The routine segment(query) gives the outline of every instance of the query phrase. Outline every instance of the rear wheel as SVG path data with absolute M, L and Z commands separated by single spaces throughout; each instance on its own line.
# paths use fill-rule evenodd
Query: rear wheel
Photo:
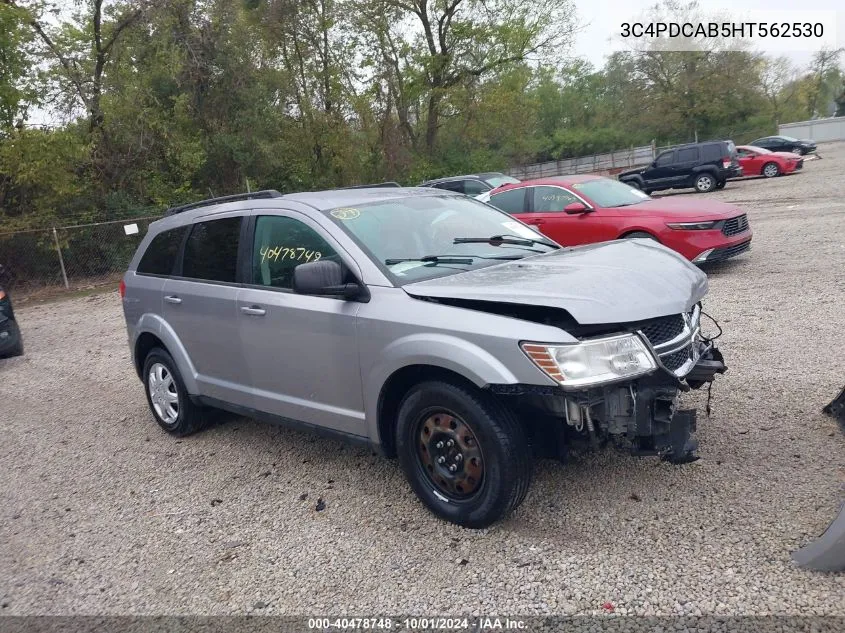
M 471 528 L 487 527 L 513 511 L 524 499 L 531 480 L 531 457 L 524 431 L 512 413 L 486 392 L 443 381 L 427 381 L 412 388 L 399 407 L 397 432 L 397 450 L 400 463 L 413 490 L 429 509 L 443 519 Z
M 699 174 L 694 181 L 694 186 L 697 192 L 704 193 L 712 191 L 716 186 L 716 178 L 711 174 Z
M 762 169 L 762 175 L 768 178 L 772 178 L 780 175 L 780 169 L 776 162 L 767 162 Z
M 204 425 L 206 420 L 203 408 L 193 403 L 188 396 L 184 383 L 176 365 L 169 353 L 163 349 L 156 347 L 149 352 L 144 362 L 143 378 L 148 404 L 158 424 L 169 433 L 178 436 L 185 436 L 200 430 Z
M 721 180 L 716 183 L 716 187 L 714 187 L 718 190 L 724 189 L 726 182 L 725 180 Z

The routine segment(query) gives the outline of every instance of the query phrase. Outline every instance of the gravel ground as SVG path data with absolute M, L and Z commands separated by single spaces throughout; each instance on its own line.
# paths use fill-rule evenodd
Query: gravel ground
M 845 143 L 821 146 L 823 160 L 808 162 L 803 173 L 777 179 L 735 182 L 708 197 L 738 203 L 747 209 L 755 232 L 753 252 L 710 272 L 711 291 L 705 307 L 725 328 L 721 346 L 731 370 L 715 384 L 712 417 L 703 416 L 704 394 L 687 395 L 685 404 L 700 406 L 701 461 L 682 467 L 607 452 L 565 464 L 538 462 L 530 496 L 513 517 L 490 529 L 472 532 L 435 519 L 415 500 L 396 463 L 329 440 L 240 419 L 180 441 L 160 432 L 148 411 L 140 383 L 131 368 L 117 293 L 18 307 L 28 355 L 0 362 L 0 415 L 4 436 L 0 450 L 0 595 L 3 614 L 317 614 L 592 614 L 610 601 L 618 614 L 845 614 L 845 574 L 823 574 L 796 569 L 788 554 L 818 535 L 835 516 L 845 479 L 845 438 L 820 410 L 845 383 L 843 309 L 845 302 Z

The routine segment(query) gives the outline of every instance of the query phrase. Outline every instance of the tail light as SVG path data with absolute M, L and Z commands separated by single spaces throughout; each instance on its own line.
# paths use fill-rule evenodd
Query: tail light
M 730 167 L 732 163 L 732 159 L 730 157 L 726 157 L 724 158 L 723 159 L 723 168 L 727 169 L 728 168 Z
M 119 294 L 122 300 L 125 296 L 126 290 L 126 286 L 125 281 L 121 278 L 119 285 Z

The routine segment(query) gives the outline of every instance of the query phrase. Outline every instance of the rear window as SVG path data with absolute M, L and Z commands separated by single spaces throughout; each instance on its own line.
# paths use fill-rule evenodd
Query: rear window
M 163 231 L 154 237 L 142 257 L 137 269 L 137 273 L 153 275 L 168 275 L 172 274 L 180 246 L 187 227 L 180 228 Z
M 186 243 L 181 276 L 195 279 L 224 282 L 236 282 L 237 259 L 241 219 L 237 217 L 201 222 L 194 225 Z

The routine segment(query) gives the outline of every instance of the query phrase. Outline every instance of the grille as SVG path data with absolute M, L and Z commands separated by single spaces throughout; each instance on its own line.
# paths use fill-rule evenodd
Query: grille
M 673 353 L 660 357 L 661 361 L 666 368 L 673 372 L 677 371 L 680 368 L 690 359 L 690 346 L 688 346 L 683 349 Z
M 740 234 L 748 229 L 748 222 L 746 214 L 742 214 L 742 215 L 726 220 L 722 228 L 723 235 L 730 236 Z
M 751 240 L 749 240 L 729 247 L 727 247 L 716 249 L 707 257 L 707 263 L 718 261 L 723 261 L 750 250 Z
M 657 346 L 673 339 L 681 334 L 684 328 L 684 322 L 681 315 L 673 315 L 654 320 L 640 329 L 648 339 L 652 346 Z

